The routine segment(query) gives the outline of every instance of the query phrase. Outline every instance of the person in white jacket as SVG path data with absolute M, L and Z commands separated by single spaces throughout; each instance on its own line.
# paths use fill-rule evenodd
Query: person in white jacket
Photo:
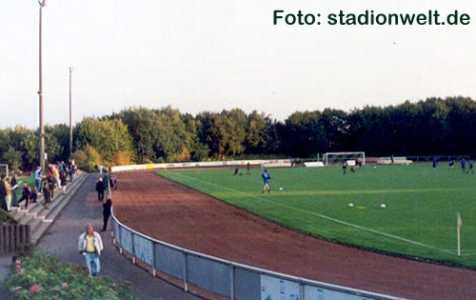
M 88 224 L 86 228 L 86 232 L 82 233 L 79 237 L 78 243 L 78 247 L 80 254 L 84 256 L 89 273 L 90 276 L 95 277 L 101 270 L 100 260 L 100 256 L 103 250 L 103 243 L 100 234 L 94 231 L 92 224 Z

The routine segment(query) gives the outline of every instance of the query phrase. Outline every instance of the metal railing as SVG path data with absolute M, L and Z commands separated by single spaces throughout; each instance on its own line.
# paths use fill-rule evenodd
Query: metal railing
M 161 273 L 181 282 L 181 285 L 187 293 L 191 285 L 205 292 L 232 300 L 277 299 L 285 299 L 302 300 L 317 299 L 321 300 L 332 299 L 360 300 L 369 299 L 403 299 L 396 297 L 320 282 L 275 272 L 211 256 L 155 239 L 134 230 L 119 221 L 113 211 L 112 219 L 114 243 L 119 248 L 121 253 L 130 255 L 134 263 L 140 262 L 150 268 L 153 274 Z

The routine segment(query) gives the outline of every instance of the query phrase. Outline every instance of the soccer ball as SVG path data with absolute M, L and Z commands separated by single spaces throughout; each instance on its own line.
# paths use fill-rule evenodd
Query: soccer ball
M 348 206 L 352 208 L 353 206 L 354 208 L 354 204 L 353 203 L 349 203 Z
M 279 190 L 282 191 L 285 189 L 282 187 L 280 187 Z
M 386 208 L 386 204 L 383 203 L 379 206 L 382 208 Z

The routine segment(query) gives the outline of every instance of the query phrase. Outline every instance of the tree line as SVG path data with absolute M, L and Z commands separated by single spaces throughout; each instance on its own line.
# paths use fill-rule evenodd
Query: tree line
M 292 113 L 285 121 L 279 121 L 256 111 L 246 113 L 240 109 L 224 110 L 220 112 L 204 112 L 194 115 L 183 113 L 170 107 L 155 109 L 140 107 L 126 109 L 118 113 L 98 118 L 87 117 L 75 125 L 73 157 L 83 169 L 91 169 L 97 164 L 113 165 L 135 163 L 194 161 L 267 156 L 308 158 L 330 151 L 365 151 L 369 156 L 398 155 L 476 155 L 476 102 L 470 98 L 453 97 L 449 98 L 431 98 L 414 103 L 408 101 L 398 105 L 384 106 L 368 106 L 347 112 L 342 110 L 330 109 Z M 0 129 L 0 163 L 8 163 L 12 169 L 32 169 L 38 162 L 38 132 L 21 126 L 13 128 Z M 69 157 L 69 129 L 65 124 L 46 126 L 46 149 L 49 161 L 66 161 Z

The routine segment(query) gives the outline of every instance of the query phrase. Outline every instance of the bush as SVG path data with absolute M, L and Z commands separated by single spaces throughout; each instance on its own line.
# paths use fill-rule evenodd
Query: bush
M 112 164 L 115 165 L 127 165 L 131 164 L 132 159 L 130 154 L 127 152 L 123 151 L 119 151 L 115 153 L 112 158 Z
M 101 164 L 102 160 L 101 156 L 94 147 L 88 145 L 83 149 L 85 150 L 78 150 L 73 153 L 73 158 L 77 164 L 79 168 L 83 170 L 88 172 L 92 172 L 96 170 L 96 166 Z
M 15 298 L 20 300 L 47 299 L 99 299 L 122 300 L 134 299 L 129 293 L 127 287 L 123 284 L 114 283 L 111 279 L 103 277 L 90 278 L 85 270 L 75 265 L 61 263 L 56 258 L 36 252 L 31 255 L 22 259 L 22 265 L 23 271 L 20 273 L 15 273 L 7 280 L 5 284 L 7 288 Z

